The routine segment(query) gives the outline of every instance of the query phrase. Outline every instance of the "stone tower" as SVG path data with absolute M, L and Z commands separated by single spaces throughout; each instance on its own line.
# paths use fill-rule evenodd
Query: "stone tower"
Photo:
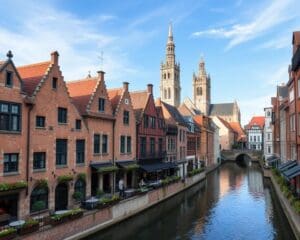
M 194 72 L 193 77 L 193 95 L 194 103 L 199 110 L 205 115 L 209 115 L 209 110 L 211 102 L 211 91 L 210 76 L 206 74 L 205 65 L 204 59 L 202 57 L 199 64 L 199 72 L 197 77 Z
M 162 61 L 160 71 L 161 75 L 160 86 L 160 94 L 161 100 L 167 103 L 176 107 L 180 105 L 181 100 L 180 99 L 181 95 L 180 78 L 180 64 L 175 62 L 175 45 L 173 40 L 172 25 L 170 24 L 169 26 L 168 39 L 166 47 L 166 59 L 164 63 Z

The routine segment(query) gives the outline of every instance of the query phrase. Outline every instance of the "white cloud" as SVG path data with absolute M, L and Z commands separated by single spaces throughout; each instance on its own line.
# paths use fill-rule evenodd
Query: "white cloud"
M 110 80 L 116 81 L 123 77 L 125 72 L 129 76 L 136 74 L 137 70 L 133 66 L 129 59 L 122 49 L 115 47 L 121 37 L 106 32 L 103 25 L 110 21 L 114 21 L 118 17 L 111 15 L 107 15 L 93 16 L 85 18 L 80 18 L 68 12 L 53 8 L 53 6 L 43 3 L 35 4 L 31 2 L 27 3 L 26 9 L 20 11 L 21 5 L 18 9 L 18 15 L 12 20 L 16 21 L 15 27 L 17 30 L 0 25 L 0 52 L 2 59 L 10 48 L 14 55 L 14 61 L 17 66 L 46 60 L 50 59 L 50 52 L 57 50 L 60 55 L 60 63 L 65 80 L 76 79 L 87 76 L 89 69 L 94 75 L 98 69 L 99 71 L 100 61 L 98 57 L 101 51 L 104 51 L 104 69 L 108 74 Z
M 195 37 L 208 36 L 229 39 L 229 43 L 226 49 L 230 49 L 235 46 L 253 39 L 264 34 L 269 30 L 298 16 L 299 14 L 292 10 L 297 4 L 297 0 L 274 0 L 269 6 L 261 10 L 258 14 L 253 17 L 252 21 L 244 24 L 237 24 L 233 25 L 229 28 L 216 28 L 195 32 L 191 35 Z

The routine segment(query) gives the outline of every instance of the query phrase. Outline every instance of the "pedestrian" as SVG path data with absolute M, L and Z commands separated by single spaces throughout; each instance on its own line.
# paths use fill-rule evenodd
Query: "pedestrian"
M 122 178 L 119 180 L 119 185 L 120 197 L 122 197 L 123 199 L 124 195 L 124 182 Z

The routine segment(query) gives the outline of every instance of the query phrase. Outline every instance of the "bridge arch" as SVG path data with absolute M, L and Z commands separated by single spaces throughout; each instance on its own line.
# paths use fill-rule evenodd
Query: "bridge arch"
M 235 161 L 240 161 L 238 162 L 247 161 L 251 161 L 252 159 L 250 155 L 246 153 L 242 152 L 242 153 L 237 154 L 235 158 Z

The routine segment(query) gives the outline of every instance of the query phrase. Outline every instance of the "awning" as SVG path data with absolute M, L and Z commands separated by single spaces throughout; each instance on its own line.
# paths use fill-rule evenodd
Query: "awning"
M 93 162 L 90 164 L 91 168 L 92 168 L 98 172 L 102 172 L 100 173 L 106 172 L 110 172 L 117 171 L 118 169 L 118 167 L 114 165 L 110 162 L 103 162 L 99 163 L 97 162 Z
M 148 172 L 156 172 L 169 169 L 173 168 L 177 168 L 177 164 L 170 162 L 159 162 L 161 163 L 145 164 L 140 165 L 140 168 L 145 171 Z
M 127 161 L 116 161 L 117 166 L 123 169 L 127 170 L 131 170 L 139 168 L 139 165 L 133 160 L 129 160 Z
M 293 167 L 293 166 L 297 165 L 297 161 L 295 160 L 291 161 L 289 161 L 280 165 L 278 168 L 278 170 L 282 172 Z
M 293 168 L 287 169 L 287 170 L 283 172 L 284 177 L 288 180 L 290 180 L 295 177 L 299 175 L 300 175 L 300 165 L 296 165 L 292 167 Z
M 277 162 L 281 159 L 275 155 L 273 155 L 271 156 L 266 159 L 269 164 L 275 162 Z

